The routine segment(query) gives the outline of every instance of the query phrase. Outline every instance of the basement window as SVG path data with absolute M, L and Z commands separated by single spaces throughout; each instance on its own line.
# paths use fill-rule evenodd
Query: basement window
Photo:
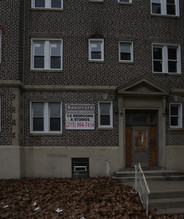
M 89 177 L 89 158 L 72 158 L 72 177 L 74 178 L 78 178 Z

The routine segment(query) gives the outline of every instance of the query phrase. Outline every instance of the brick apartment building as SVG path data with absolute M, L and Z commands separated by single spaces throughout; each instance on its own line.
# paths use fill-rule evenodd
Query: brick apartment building
M 93 177 L 105 175 L 106 160 L 110 160 L 111 171 L 132 166 L 140 161 L 143 167 L 156 167 L 184 171 L 184 130 L 183 126 L 184 96 L 184 1 L 180 0 L 25 0 L 0 0 L 0 178 L 41 177 L 70 177 L 82 174 Z

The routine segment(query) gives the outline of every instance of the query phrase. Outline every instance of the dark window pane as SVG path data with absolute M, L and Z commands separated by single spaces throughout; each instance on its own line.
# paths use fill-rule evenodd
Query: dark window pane
M 50 116 L 53 117 L 60 117 L 60 112 L 61 104 L 59 103 L 51 103 L 49 104 L 50 112 Z
M 34 68 L 44 68 L 44 56 L 34 56 Z
M 167 14 L 171 15 L 175 15 L 176 14 L 175 9 L 175 5 L 167 5 Z
M 45 0 L 35 0 L 35 7 L 45 7 Z
M 101 115 L 100 118 L 100 125 L 110 125 L 110 115 Z
M 101 52 L 91 52 L 91 59 L 101 59 Z
M 175 4 L 175 0 L 167 0 L 167 4 Z
M 33 117 L 43 117 L 43 112 L 44 104 L 42 103 L 33 103 Z
M 168 48 L 168 59 L 172 59 L 177 60 L 177 49 L 175 48 Z
M 171 115 L 178 115 L 178 107 L 176 106 L 171 106 Z
M 171 117 L 171 126 L 178 126 L 178 118 L 176 117 Z
M 129 0 L 120 0 L 120 2 L 129 2 Z
M 33 118 L 33 131 L 44 131 L 44 122 L 43 118 Z
M 61 130 L 60 127 L 60 118 L 50 118 L 50 131 L 60 131 Z
M 137 125 L 135 124 L 143 125 L 147 125 L 148 121 L 148 114 L 146 113 L 133 113 L 132 120 L 133 124 L 134 124 Z
M 126 125 L 131 125 L 131 113 L 127 113 L 125 114 L 126 116 Z
M 52 8 L 61 8 L 61 0 L 52 0 L 51 5 Z
M 172 72 L 177 73 L 177 62 L 175 61 L 168 61 L 168 72 Z
M 129 53 L 121 53 L 121 60 L 131 60 L 131 54 Z
M 161 8 L 160 4 L 152 3 L 152 13 L 159 14 L 161 13 Z
M 110 114 L 110 108 L 111 104 L 109 103 L 100 103 L 100 114 L 101 114 L 105 115 L 103 114 L 107 115 Z
M 158 59 L 162 60 L 162 48 L 154 48 L 153 51 L 153 57 L 154 59 Z
M 162 72 L 162 62 L 160 61 L 154 61 L 154 72 Z
M 51 58 L 51 68 L 54 69 L 61 69 L 61 57 L 60 56 L 56 57 L 58 56 L 54 56 L 52 57 Z

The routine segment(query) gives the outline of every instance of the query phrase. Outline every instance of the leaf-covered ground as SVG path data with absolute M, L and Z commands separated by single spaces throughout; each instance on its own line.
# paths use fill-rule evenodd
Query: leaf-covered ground
M 11 218 L 9 219 L 18 218 L 54 218 L 77 219 L 104 219 L 108 218 L 121 219 L 126 219 L 131 218 L 142 219 L 147 218 L 144 210 L 139 199 L 138 195 L 133 192 L 131 187 L 123 185 L 121 183 L 110 178 L 100 178 L 78 179 L 42 179 L 38 178 L 34 179 L 26 178 L 27 179 L 15 180 L 0 180 L 0 218 Z M 155 216 L 153 209 L 150 209 L 150 214 L 149 218 L 168 218 L 179 219 L 184 217 L 174 215 L 176 216 Z

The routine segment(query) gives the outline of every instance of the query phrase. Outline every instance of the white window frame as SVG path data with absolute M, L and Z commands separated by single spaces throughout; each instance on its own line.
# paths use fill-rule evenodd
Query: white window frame
M 152 10 L 152 4 L 154 0 L 150 0 L 151 14 L 155 15 L 159 15 L 174 16 L 178 16 L 180 15 L 179 6 L 179 0 L 174 0 L 175 2 L 175 7 L 176 11 L 175 15 L 167 14 L 167 0 L 160 0 L 161 9 L 161 13 L 153 13 Z
M 159 73 L 160 75 L 160 73 L 165 74 L 170 74 L 174 75 L 181 74 L 181 49 L 179 44 L 167 44 L 153 43 L 152 46 L 152 72 L 155 74 Z M 175 47 L 177 50 L 177 72 L 168 72 L 168 47 Z M 154 48 L 162 48 L 162 71 L 160 72 L 154 72 Z
M 30 102 L 30 133 L 55 133 L 53 134 L 58 133 L 62 133 L 62 106 L 62 102 L 45 102 L 33 101 L 35 102 Z M 42 131 L 34 131 L 33 128 L 33 103 L 43 103 L 44 105 L 43 110 L 44 112 L 43 111 L 44 126 L 44 130 Z M 60 128 L 61 130 L 59 131 L 52 131 L 48 130 L 50 129 L 50 111 L 49 104 L 51 103 L 59 103 L 61 104 L 60 111 Z
M 88 39 L 88 60 L 91 61 L 99 62 L 104 61 L 104 39 L 100 38 L 100 39 L 95 38 L 92 38 Z M 101 42 L 101 59 L 92 59 L 91 56 L 91 51 L 92 53 L 91 46 L 91 42 Z
M 113 128 L 113 102 L 111 101 L 99 101 L 98 104 L 98 128 Z M 103 103 L 109 103 L 110 105 L 110 125 L 101 125 L 100 122 L 100 104 Z
M 38 70 L 40 71 L 45 70 L 54 71 L 63 70 L 63 40 L 61 39 L 53 39 L 37 38 L 32 38 L 31 41 L 31 56 L 30 54 L 31 61 L 30 59 L 31 66 L 31 70 Z M 50 44 L 53 42 L 60 42 L 61 44 L 61 49 L 60 53 L 61 57 L 61 68 L 57 69 L 53 68 L 50 67 L 50 56 L 51 58 L 50 49 Z M 44 43 L 44 68 L 34 68 L 34 44 L 39 41 L 43 41 Z
M 2 31 L 0 29 L 0 63 L 1 65 L 2 57 Z
M 35 0 L 32 0 L 31 5 L 31 7 L 37 9 L 35 8 L 42 9 L 49 9 L 62 10 L 63 8 L 63 0 L 61 0 L 61 8 L 55 8 L 51 7 L 51 0 L 45 0 L 45 7 L 35 7 Z
M 183 126 L 183 122 L 182 117 L 183 119 L 182 112 L 182 103 L 170 103 L 169 108 L 169 120 L 170 128 L 182 128 Z M 171 115 L 171 107 L 173 106 L 178 106 L 178 125 L 176 126 L 172 126 L 171 123 L 171 117 L 175 117 Z
M 131 4 L 132 2 L 132 0 L 128 0 L 128 2 L 124 2 L 120 0 L 118 0 L 118 3 L 127 4 Z
M 119 55 L 119 62 L 133 62 L 134 61 L 133 50 L 133 42 L 131 41 L 119 41 L 118 45 Z M 128 44 L 132 44 L 130 45 L 130 49 L 131 59 L 129 60 L 121 60 L 120 47 L 121 43 Z

